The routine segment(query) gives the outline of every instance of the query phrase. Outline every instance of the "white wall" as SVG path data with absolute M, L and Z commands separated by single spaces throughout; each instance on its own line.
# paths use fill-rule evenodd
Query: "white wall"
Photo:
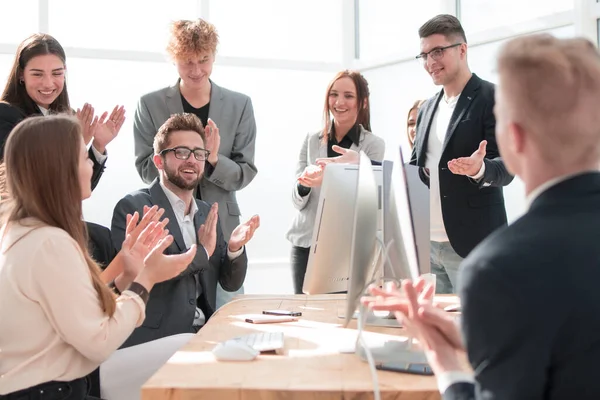
M 364 60 L 377 61 L 391 56 L 404 55 L 411 55 L 414 49 L 415 35 L 421 25 L 427 20 L 437 14 L 451 12 L 448 8 L 448 0 L 428 0 L 410 1 L 388 0 L 359 0 L 359 20 L 360 24 L 359 31 L 360 58 Z
M 525 22 L 531 24 L 532 21 L 554 14 L 574 10 L 574 0 L 500 0 L 460 0 L 461 12 L 460 16 L 461 22 L 468 36 L 481 32 L 489 31 L 491 29 L 504 27 Z

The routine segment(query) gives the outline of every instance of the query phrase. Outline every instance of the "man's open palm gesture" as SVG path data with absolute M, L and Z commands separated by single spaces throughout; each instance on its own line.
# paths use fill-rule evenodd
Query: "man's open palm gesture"
M 483 140 L 480 144 L 477 150 L 469 157 L 462 157 L 448 161 L 448 167 L 452 173 L 459 175 L 476 176 L 479 172 L 482 166 L 483 162 L 486 152 L 487 141 Z

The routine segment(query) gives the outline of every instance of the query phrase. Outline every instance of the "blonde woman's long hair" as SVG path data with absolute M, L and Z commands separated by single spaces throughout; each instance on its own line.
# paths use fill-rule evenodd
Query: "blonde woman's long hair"
M 77 242 L 83 254 L 99 299 L 105 313 L 109 316 L 113 315 L 116 307 L 115 296 L 100 278 L 100 269 L 89 254 L 87 230 L 82 220 L 82 193 L 79 177 L 79 167 L 81 144 L 83 139 L 81 125 L 75 117 L 58 115 L 52 116 L 27 118 L 15 127 L 7 140 L 4 158 L 7 190 L 10 195 L 6 203 L 2 205 L 3 212 L 1 218 L 3 225 L 30 217 L 40 220 L 43 224 L 64 230 Z

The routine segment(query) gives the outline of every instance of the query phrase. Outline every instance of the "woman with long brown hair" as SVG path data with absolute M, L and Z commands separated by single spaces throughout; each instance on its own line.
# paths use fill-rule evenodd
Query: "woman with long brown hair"
M 0 367 L 0 399 L 27 398 L 34 393 L 44 393 L 50 397 L 73 400 L 86 399 L 87 384 L 84 378 L 121 345 L 145 316 L 145 303 L 154 284 L 178 275 L 190 262 L 195 253 L 195 245 L 185 255 L 167 256 L 161 254 L 174 239 L 164 233 L 162 224 L 152 221 L 140 232 L 136 215 L 128 217 L 127 238 L 118 257 L 125 267 L 114 285 L 122 291 L 118 297 L 102 282 L 99 269 L 88 253 L 85 226 L 82 222 L 82 200 L 90 196 L 92 168 L 84 143 L 80 124 L 75 117 L 61 116 L 27 118 L 16 126 L 7 141 L 5 159 L 9 200 L 3 207 L 0 236 L 0 346 L 2 353 Z M 51 397 L 61 394 L 68 393 L 63 397 Z
M 36 33 L 24 40 L 18 47 L 5 87 L 0 96 L 0 161 L 3 157 L 5 143 L 10 133 L 17 123 L 28 117 L 63 113 L 75 114 L 70 105 L 66 79 L 66 57 L 64 49 L 54 37 L 43 33 Z M 93 162 L 92 189 L 97 185 L 103 172 L 106 159 L 106 145 L 116 137 L 125 119 L 125 109 L 121 106 L 116 106 L 110 115 L 106 112 L 99 117 L 94 115 L 94 108 L 87 103 L 76 113 L 83 127 L 84 138 L 86 145 L 93 141 L 89 151 L 90 158 Z
M 339 155 L 335 149 L 351 149 L 357 152 L 364 151 L 369 158 L 375 161 L 383 161 L 385 149 L 384 140 L 370 133 L 370 110 L 368 82 L 358 71 L 345 70 L 338 73 L 327 87 L 323 112 L 324 126 L 320 131 L 308 134 L 303 144 L 296 169 L 296 181 L 294 185 L 292 197 L 293 203 L 298 211 L 291 227 L 287 234 L 287 238 L 292 244 L 291 259 L 294 288 L 295 293 L 301 293 L 307 266 L 322 179 L 323 168 L 316 164 L 317 158 L 332 157 Z

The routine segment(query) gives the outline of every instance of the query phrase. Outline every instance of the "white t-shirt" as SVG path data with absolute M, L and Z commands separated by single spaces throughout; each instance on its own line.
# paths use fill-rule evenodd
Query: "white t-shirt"
M 428 168 L 430 173 L 430 240 L 437 242 L 449 242 L 443 220 L 440 195 L 439 166 L 443 148 L 442 148 L 450 120 L 455 108 L 460 95 L 453 98 L 446 99 L 445 96 L 441 99 L 435 112 L 431 126 L 427 145 L 426 158 L 426 168 Z

